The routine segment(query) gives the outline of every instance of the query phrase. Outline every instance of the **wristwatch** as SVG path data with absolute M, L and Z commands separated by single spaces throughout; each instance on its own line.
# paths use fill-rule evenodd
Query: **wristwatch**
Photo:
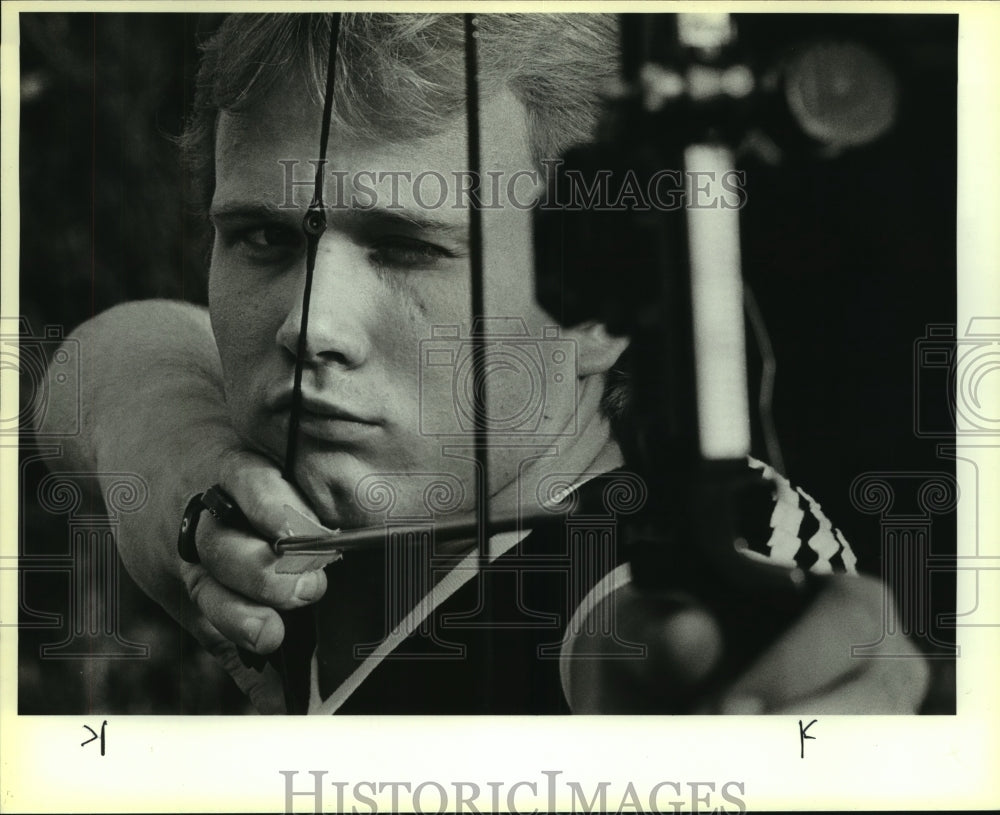
M 249 529 L 249 522 L 235 500 L 217 483 L 204 492 L 194 495 L 187 503 L 180 526 L 178 537 L 178 553 L 184 561 L 195 564 L 200 562 L 196 544 L 196 531 L 202 511 L 207 510 L 218 522 L 235 529 Z
M 187 503 L 180 526 L 178 538 L 178 552 L 181 558 L 189 563 L 198 564 L 200 560 L 196 544 L 196 532 L 202 511 L 206 510 L 219 522 L 232 528 L 250 531 L 251 527 L 248 520 L 233 498 L 217 483 L 203 493 L 195 494 Z M 269 661 L 269 656 L 256 654 L 238 645 L 236 651 L 243 665 L 248 668 L 252 668 L 259 673 Z

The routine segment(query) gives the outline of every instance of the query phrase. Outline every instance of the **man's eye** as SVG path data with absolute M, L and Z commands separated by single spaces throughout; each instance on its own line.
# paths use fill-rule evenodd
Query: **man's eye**
M 265 262 L 275 262 L 297 252 L 304 239 L 301 232 L 286 226 L 270 225 L 240 229 L 229 236 L 230 243 L 248 255 L 250 259 Z
M 404 237 L 381 238 L 373 243 L 369 255 L 375 264 L 381 267 L 409 269 L 415 269 L 432 267 L 444 260 L 455 258 L 455 253 L 443 247 L 420 240 Z

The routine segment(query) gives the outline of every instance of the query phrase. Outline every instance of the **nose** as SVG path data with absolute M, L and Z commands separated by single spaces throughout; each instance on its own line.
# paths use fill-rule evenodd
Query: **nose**
M 365 363 L 371 351 L 369 328 L 371 324 L 372 297 L 364 278 L 363 269 L 348 247 L 337 247 L 328 232 L 319 247 L 309 293 L 308 320 L 303 319 L 304 292 L 306 280 L 305 269 L 299 277 L 300 284 L 291 298 L 286 316 L 277 333 L 276 342 L 294 358 L 297 354 L 303 323 L 305 340 L 304 359 L 307 365 L 356 369 Z

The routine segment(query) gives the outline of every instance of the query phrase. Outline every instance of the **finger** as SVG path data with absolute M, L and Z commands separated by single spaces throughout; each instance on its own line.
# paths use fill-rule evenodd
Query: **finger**
M 259 654 L 270 653 L 279 647 L 284 637 L 284 625 L 279 614 L 272 608 L 251 602 L 241 595 L 221 584 L 202 566 L 190 566 L 183 570 L 183 578 L 191 598 L 210 623 L 226 639 Z
M 731 686 L 720 705 L 722 712 L 772 711 L 798 699 L 819 696 L 859 675 L 869 667 L 864 659 L 852 656 L 852 647 L 874 643 L 879 639 L 882 626 L 882 608 L 886 589 L 880 581 L 865 577 L 832 579 L 798 620 Z
M 327 586 L 326 576 L 322 568 L 298 573 L 277 570 L 279 560 L 265 540 L 250 534 L 225 527 L 206 515 L 197 532 L 197 544 L 202 566 L 220 583 L 251 601 L 283 610 L 297 608 L 315 602 L 325 593 Z
M 571 709 L 578 713 L 630 713 L 674 710 L 685 706 L 693 688 L 710 673 L 722 654 L 721 634 L 715 621 L 704 609 L 683 596 L 640 592 L 624 585 L 594 605 L 569 643 L 566 688 Z
M 924 659 L 918 657 L 910 659 L 904 658 L 871 660 L 872 664 L 869 669 L 820 694 L 793 701 L 767 712 L 777 714 L 817 715 L 864 714 L 897 715 L 917 713 L 928 687 L 928 673 Z
M 279 675 L 272 666 L 267 665 L 261 672 L 244 667 L 234 645 L 220 636 L 219 642 L 208 650 L 229 674 L 240 689 L 249 698 L 258 712 L 264 714 L 286 714 L 283 685 Z
M 265 714 L 282 714 L 286 712 L 284 688 L 281 678 L 275 669 L 268 665 L 261 670 L 247 668 L 239 656 L 235 645 L 230 641 L 210 622 L 204 616 L 200 615 L 190 628 L 191 632 L 208 653 L 212 655 L 231 677 L 243 693 L 248 696 L 258 712 Z
M 640 591 L 629 584 L 615 593 L 616 619 L 620 624 L 620 630 L 626 639 L 644 644 L 647 649 L 647 658 L 643 660 L 629 660 L 627 666 L 636 678 L 664 690 L 689 688 L 707 677 L 722 656 L 722 639 L 719 627 L 714 618 L 701 606 L 688 597 L 676 594 L 659 594 Z
M 286 505 L 318 524 L 319 520 L 292 484 L 284 479 L 271 461 L 255 454 L 244 451 L 235 451 L 224 460 L 221 472 L 223 486 L 235 499 L 252 525 L 265 539 L 272 541 L 279 537 L 291 534 L 285 509 Z

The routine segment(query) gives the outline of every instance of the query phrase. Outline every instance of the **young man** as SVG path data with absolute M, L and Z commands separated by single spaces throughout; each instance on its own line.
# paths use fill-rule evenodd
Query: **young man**
M 121 530 L 121 554 L 134 579 L 218 656 L 262 711 L 282 708 L 273 669 L 259 673 L 241 666 L 234 645 L 262 654 L 274 651 L 287 633 L 276 610 L 315 606 L 317 652 L 307 670 L 314 710 L 354 712 L 579 712 L 671 709 L 671 695 L 692 699 L 688 709 L 729 712 L 913 712 L 927 680 L 920 660 L 852 660 L 849 647 L 878 639 L 884 588 L 870 579 L 834 579 L 750 668 L 717 680 L 712 672 L 725 655 L 716 621 L 689 596 L 655 596 L 632 591 L 619 554 L 602 550 L 559 560 L 562 536 L 496 536 L 489 542 L 496 569 L 484 577 L 475 570 L 474 539 L 435 548 L 404 542 L 348 556 L 331 566 L 286 574 L 268 546 L 303 514 L 330 528 L 368 527 L 470 512 L 477 498 L 473 445 L 458 413 L 470 296 L 464 61 L 461 17 L 450 15 L 342 15 L 327 167 L 328 230 L 319 240 L 304 347 L 303 406 L 292 484 L 281 478 L 300 335 L 306 248 L 302 227 L 319 143 L 329 16 L 232 16 L 206 50 L 194 117 L 184 140 L 213 232 L 208 311 L 165 301 L 131 304 L 97 317 L 76 332 L 92 367 L 82 373 L 85 430 L 71 454 L 97 472 L 136 471 L 150 483 L 150 504 Z M 549 334 L 552 321 L 534 301 L 530 205 L 542 161 L 589 137 L 597 121 L 600 87 L 616 75 L 616 34 L 611 17 L 497 15 L 480 18 L 482 177 L 495 183 L 483 214 L 485 309 L 543 352 L 557 341 L 573 387 L 548 387 L 529 430 L 505 422 L 525 407 L 523 370 L 500 364 L 487 379 L 487 425 L 492 427 L 487 483 L 493 514 L 509 514 L 543 500 L 554 483 L 592 502 L 597 487 L 623 464 L 607 415 L 609 375 L 628 343 L 592 323 Z M 813 550 L 816 571 L 852 570 L 852 556 L 810 502 L 782 484 L 762 547 L 792 560 L 803 545 Z M 218 482 L 248 515 L 252 534 L 202 518 L 197 535 L 198 564 L 184 563 L 175 552 L 176 526 L 189 496 Z M 453 387 L 430 386 L 427 351 L 449 351 Z M 552 579 L 530 557 L 559 561 Z M 805 516 L 815 520 L 816 533 L 799 539 Z M 632 659 L 593 659 L 607 648 Z M 613 620 L 612 636 L 594 635 Z

